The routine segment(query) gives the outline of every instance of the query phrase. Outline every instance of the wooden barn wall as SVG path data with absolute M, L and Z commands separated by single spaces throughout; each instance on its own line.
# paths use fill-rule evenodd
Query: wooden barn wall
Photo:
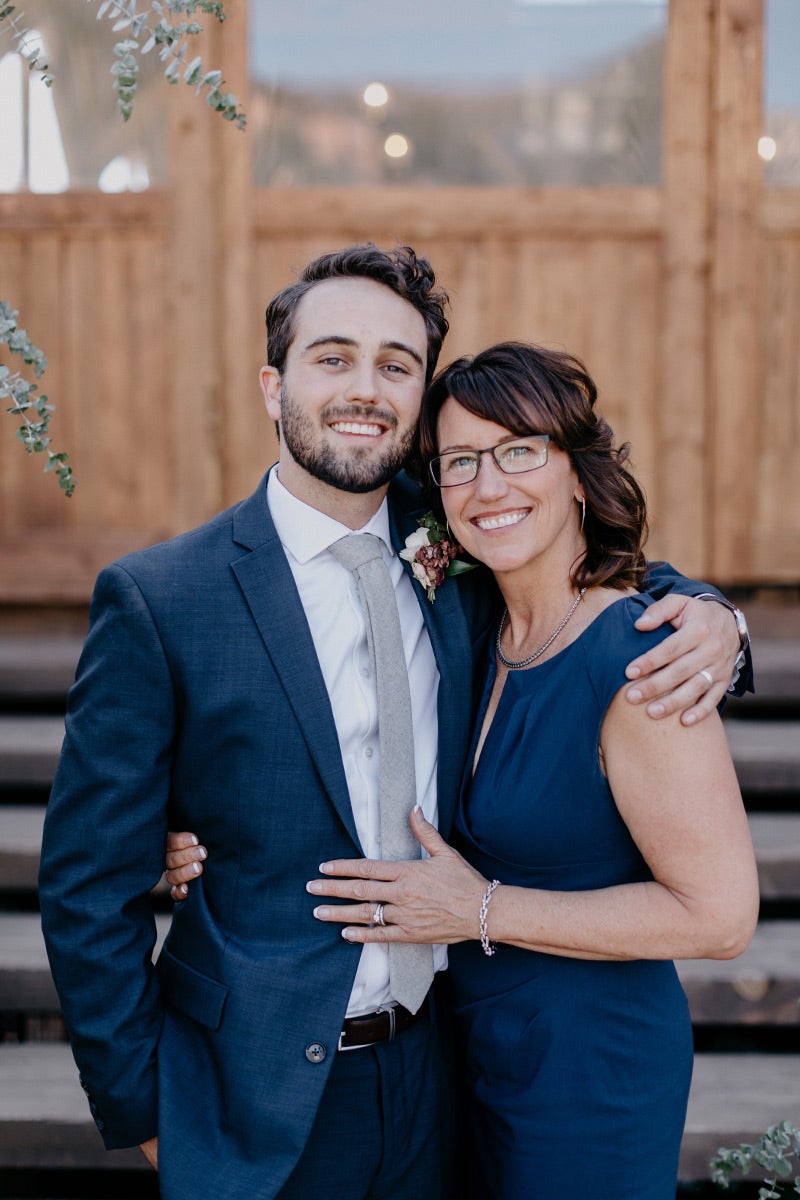
M 69 193 L 61 196 L 0 195 L 0 297 L 12 300 L 31 336 L 51 360 L 42 388 L 58 406 L 53 446 L 69 450 L 79 483 L 69 502 L 16 443 L 9 417 L 0 440 L 0 606 L 84 605 L 98 567 L 121 551 L 187 529 L 248 492 L 275 455 L 275 437 L 263 411 L 256 373 L 264 355 L 263 310 L 268 297 L 311 257 L 354 240 L 409 242 L 431 258 L 452 299 L 452 323 L 444 360 L 504 338 L 522 338 L 565 348 L 584 358 L 599 386 L 601 408 L 620 439 L 632 442 L 632 460 L 649 496 L 652 518 L 651 554 L 669 558 L 691 573 L 732 585 L 800 584 L 800 507 L 793 498 L 800 437 L 800 190 L 764 191 L 753 145 L 760 128 L 763 0 L 671 0 L 665 87 L 664 178 L 659 188 L 253 190 L 247 137 L 228 128 L 181 88 L 167 97 L 175 188 L 132 196 Z M 226 22 L 212 49 L 231 79 L 246 74 L 246 37 L 240 22 Z

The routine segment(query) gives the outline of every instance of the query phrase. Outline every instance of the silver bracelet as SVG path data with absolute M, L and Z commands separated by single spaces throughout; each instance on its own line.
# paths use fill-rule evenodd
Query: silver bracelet
M 479 914 L 480 943 L 484 953 L 488 956 L 493 956 L 496 952 L 496 944 L 489 939 L 487 923 L 489 905 L 493 894 L 495 890 L 499 885 L 499 881 L 496 879 L 490 883 L 482 897 Z

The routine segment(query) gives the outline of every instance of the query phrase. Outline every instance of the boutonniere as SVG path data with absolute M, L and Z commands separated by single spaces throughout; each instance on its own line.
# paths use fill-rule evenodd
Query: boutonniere
M 477 564 L 459 560 L 457 556 L 463 549 L 452 537 L 448 528 L 436 519 L 431 512 L 421 518 L 418 529 L 406 538 L 404 550 L 400 551 L 399 557 L 411 563 L 413 575 L 426 590 L 427 598 L 432 603 L 435 599 L 436 589 L 447 577 L 457 575 L 473 569 Z

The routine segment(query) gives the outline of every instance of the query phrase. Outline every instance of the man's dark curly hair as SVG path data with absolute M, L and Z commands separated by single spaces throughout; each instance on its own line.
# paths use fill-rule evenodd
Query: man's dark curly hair
M 640 587 L 647 567 L 643 550 L 647 534 L 646 504 L 643 492 L 627 466 L 629 446 L 615 447 L 611 426 L 595 412 L 597 388 L 580 360 L 568 354 L 524 343 L 510 342 L 494 345 L 472 358 L 462 357 L 441 371 L 426 392 L 422 402 L 416 470 L 436 510 L 442 514 L 440 489 L 433 487 L 428 467 L 438 452 L 438 418 L 449 397 L 468 412 L 506 428 L 512 435 L 549 434 L 551 443 L 568 454 L 584 490 L 586 501 L 585 524 L 586 553 L 574 566 L 571 578 L 576 587 L 600 585 L 615 588 Z
M 314 285 L 325 280 L 339 278 L 363 278 L 383 284 L 414 307 L 424 319 L 427 333 L 428 348 L 425 383 L 429 382 L 434 373 L 443 341 L 450 326 L 444 312 L 448 303 L 447 293 L 435 287 L 435 275 L 428 260 L 418 257 L 409 246 L 399 246 L 389 251 L 382 251 L 371 243 L 346 247 L 339 251 L 321 256 L 305 267 L 296 282 L 281 290 L 269 303 L 266 310 L 267 344 L 267 362 L 279 372 L 283 372 L 287 354 L 295 333 L 295 315 L 299 302 Z

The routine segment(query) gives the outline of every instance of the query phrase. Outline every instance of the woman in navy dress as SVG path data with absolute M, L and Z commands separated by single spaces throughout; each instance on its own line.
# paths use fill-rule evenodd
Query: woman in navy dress
M 474 1200 L 673 1200 L 692 1064 L 691 1024 L 672 958 L 736 956 L 747 946 L 757 920 L 758 888 L 747 822 L 719 716 L 686 727 L 676 715 L 655 722 L 621 696 L 627 664 L 669 632 L 639 633 L 633 626 L 649 601 L 637 592 L 644 577 L 645 502 L 606 423 L 595 412 L 596 387 L 580 363 L 567 355 L 508 342 L 448 367 L 434 382 L 423 404 L 421 444 L 454 539 L 493 572 L 506 606 L 492 648 L 452 847 L 415 811 L 411 824 L 429 856 L 415 863 L 330 863 L 331 874 L 361 876 L 362 903 L 333 909 L 350 939 L 450 943 L 450 975 L 466 1082 L 466 1180 Z M 352 884 L 332 879 L 328 894 L 353 899 Z M 385 926 L 370 926 L 378 901 Z

